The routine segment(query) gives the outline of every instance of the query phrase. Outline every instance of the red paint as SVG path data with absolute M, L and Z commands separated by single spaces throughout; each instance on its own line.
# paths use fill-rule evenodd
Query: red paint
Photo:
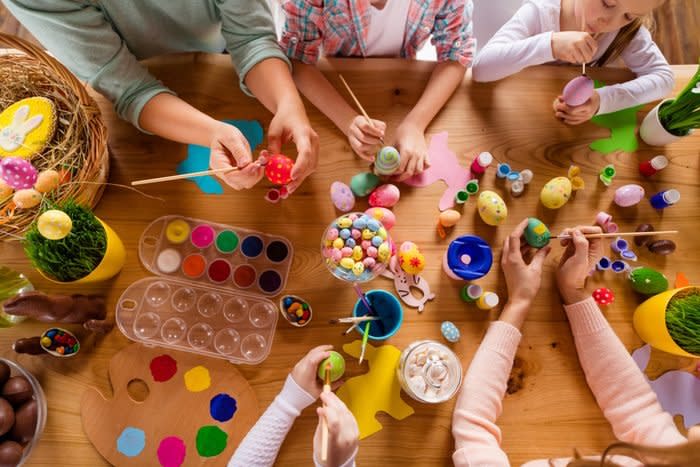
M 658 172 L 652 165 L 650 160 L 648 161 L 641 162 L 639 168 L 641 174 L 646 177 L 650 177 L 654 175 Z
M 248 265 L 241 265 L 235 270 L 234 275 L 234 281 L 237 286 L 243 288 L 249 287 L 255 282 L 256 276 L 256 272 L 254 268 Z
M 177 372 L 177 363 L 173 358 L 168 355 L 161 355 L 153 359 L 150 364 L 150 368 L 154 381 L 159 382 L 165 382 L 171 379 Z
M 212 281 L 220 283 L 225 281 L 229 278 L 231 271 L 231 267 L 229 263 L 225 260 L 221 259 L 217 259 L 211 263 L 208 269 L 208 275 Z

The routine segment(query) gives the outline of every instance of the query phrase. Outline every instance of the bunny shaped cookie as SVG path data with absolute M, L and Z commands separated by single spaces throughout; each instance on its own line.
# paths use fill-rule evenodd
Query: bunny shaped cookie
M 41 97 L 32 97 L 18 101 L 0 113 L 0 157 L 12 157 L 30 158 L 44 149 L 54 134 L 56 120 L 55 109 L 51 100 Z

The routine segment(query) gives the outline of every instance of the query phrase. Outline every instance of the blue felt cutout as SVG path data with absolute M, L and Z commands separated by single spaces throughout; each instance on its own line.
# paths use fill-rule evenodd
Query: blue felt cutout
M 178 164 L 176 170 L 177 174 L 182 174 L 206 170 L 210 169 L 209 168 L 210 148 L 196 145 L 188 145 L 187 158 Z M 258 121 L 250 120 L 224 120 L 225 123 L 232 125 L 239 129 L 248 141 L 251 150 L 255 150 L 258 145 L 262 143 L 263 137 L 263 131 L 262 127 Z M 196 184 L 201 191 L 208 194 L 223 194 L 223 188 L 220 182 L 213 176 L 204 176 L 200 177 L 195 177 L 188 180 Z

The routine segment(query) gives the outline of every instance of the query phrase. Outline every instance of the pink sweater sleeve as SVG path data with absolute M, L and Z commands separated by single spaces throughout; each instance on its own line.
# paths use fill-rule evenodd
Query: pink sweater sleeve
M 654 392 L 609 324 L 592 298 L 589 298 L 576 304 L 564 307 L 569 319 L 580 362 L 588 384 L 606 418 L 611 424 L 616 437 L 620 441 L 657 446 L 672 445 L 686 442 L 686 438 L 679 433 L 674 424 L 671 415 L 663 411 Z
M 522 336 L 519 330 L 513 326 L 502 321 L 495 321 L 490 326 L 469 367 L 453 414 L 452 429 L 456 449 L 452 457 L 455 466 L 510 466 L 507 456 L 500 446 L 501 440 L 501 433 L 496 421 L 502 410 L 502 400 L 505 394 L 508 379 L 518 345 Z

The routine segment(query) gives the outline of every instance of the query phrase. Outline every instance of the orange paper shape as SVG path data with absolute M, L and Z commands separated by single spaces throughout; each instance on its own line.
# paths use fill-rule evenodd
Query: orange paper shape
M 676 276 L 674 287 L 675 288 L 679 288 L 686 287 L 690 285 L 690 283 L 688 279 L 683 272 L 678 272 Z

